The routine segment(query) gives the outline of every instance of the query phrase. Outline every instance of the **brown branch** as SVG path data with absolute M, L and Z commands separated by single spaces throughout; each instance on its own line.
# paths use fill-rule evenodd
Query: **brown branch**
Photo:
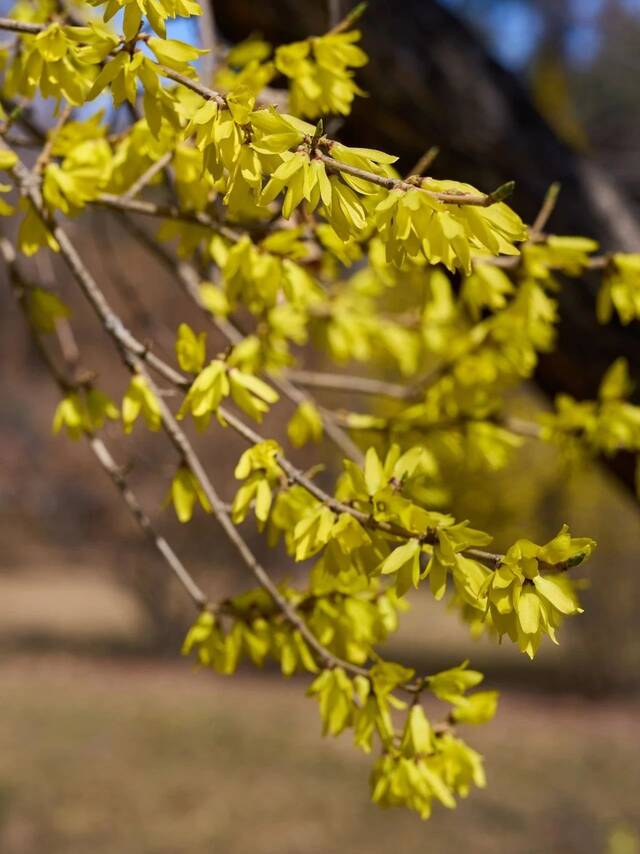
M 128 221 L 136 236 L 155 257 L 176 275 L 187 295 L 198 307 L 207 320 L 212 323 L 230 344 L 235 345 L 243 341 L 243 335 L 233 323 L 226 318 L 213 316 L 203 305 L 198 286 L 201 279 L 193 265 L 183 261 L 176 261 L 164 248 L 154 241 L 130 220 Z M 363 455 L 359 448 L 341 428 L 329 419 L 323 419 L 323 426 L 328 437 L 346 456 L 361 464 L 363 460 Z M 306 401 L 316 405 L 312 397 L 299 389 L 287 376 L 267 371 L 267 376 L 280 392 L 297 406 Z
M 399 189 L 404 191 L 418 189 L 444 204 L 488 207 L 504 200 L 513 192 L 514 186 L 513 182 L 508 182 L 489 194 L 477 193 L 436 192 L 421 186 L 421 181 L 411 182 L 379 175 L 373 172 L 355 167 L 337 160 L 321 151 L 320 146 L 330 150 L 334 141 L 324 136 L 313 150 L 313 156 L 323 161 L 330 171 L 349 174 L 390 190 Z M 226 98 L 220 93 L 204 85 L 197 80 L 158 63 L 162 75 L 200 95 L 203 99 L 215 102 L 221 110 L 227 108 Z M 8 29 L 16 31 L 15 22 L 10 19 L 2 18 L 0 22 L 0 29 Z M 45 25 L 30 24 L 28 30 L 16 30 L 20 32 L 38 33 L 46 29 Z
M 416 396 L 411 387 L 372 378 L 333 373 L 327 373 L 314 371 L 287 369 L 285 376 L 293 382 L 304 387 L 323 389 L 333 391 L 387 397 L 400 400 L 404 400 Z
M 62 110 L 54 127 L 49 131 L 47 140 L 36 160 L 33 170 L 34 174 L 38 175 L 42 174 L 49 162 L 54 144 L 57 136 L 71 115 L 73 108 L 71 104 L 66 104 Z
M 399 417 L 391 416 L 373 416 L 368 413 L 355 412 L 342 409 L 334 410 L 324 408 L 324 412 L 327 418 L 331 418 L 345 428 L 356 432 L 360 431 L 387 432 L 402 432 L 415 431 L 419 433 L 456 429 L 460 429 L 477 424 L 484 424 L 488 423 L 502 428 L 516 435 L 528 438 L 542 439 L 543 432 L 538 424 L 522 419 L 505 415 L 490 416 L 485 418 L 480 417 L 463 415 L 446 419 L 441 421 L 425 422 L 402 419 L 402 412 Z M 361 426 L 358 421 L 369 418 L 369 422 Z
M 489 194 L 446 192 L 431 191 L 421 186 L 419 181 L 413 182 L 382 176 L 370 171 L 361 169 L 342 162 L 322 152 L 316 147 L 312 155 L 326 164 L 330 171 L 349 174 L 388 189 L 419 190 L 445 204 L 487 207 L 505 200 L 513 192 L 514 186 L 513 182 L 508 182 Z M 199 94 L 206 100 L 214 101 L 221 108 L 226 108 L 226 100 L 223 95 L 203 85 L 196 80 L 160 65 L 163 75 Z M 324 136 L 317 145 L 330 149 L 334 141 Z
M 39 191 L 26 167 L 19 161 L 12 169 L 23 191 L 31 200 L 37 213 L 52 231 L 60 246 L 60 253 L 101 322 L 105 330 L 115 342 L 125 362 L 130 369 L 150 377 L 143 364 L 147 364 L 172 383 L 183 389 L 191 384 L 178 372 L 148 351 L 146 347 L 134 337 L 111 308 L 96 282 L 86 268 L 65 232 L 48 215 Z M 280 466 L 291 480 L 299 484 L 336 513 L 347 512 L 363 525 L 402 539 L 418 539 L 425 545 L 436 545 L 437 531 L 413 532 L 396 524 L 376 519 L 370 515 L 338 500 L 324 491 L 280 454 L 277 459 Z M 246 560 L 244 548 L 236 541 L 240 536 L 234 527 L 198 459 L 164 401 L 161 394 L 157 393 L 158 403 L 161 408 L 163 427 L 189 465 L 192 459 L 196 468 L 192 470 L 201 483 L 215 511 L 216 506 L 227 521 L 221 523 L 228 534 L 228 525 L 234 532 L 233 541 L 249 568 L 255 573 L 253 564 Z M 224 420 L 240 435 L 253 444 L 264 441 L 263 437 L 222 406 L 218 410 Z M 504 556 L 477 549 L 466 549 L 463 554 L 497 568 Z M 548 568 L 560 572 L 560 564 Z M 0 148 L 7 146 L 0 140 Z
M 327 34 L 331 35 L 335 35 L 345 31 L 353 27 L 366 10 L 368 3 L 365 1 L 359 3 L 353 8 L 340 20 L 339 17 L 340 11 L 339 7 L 340 3 L 330 0 L 331 4 L 331 17 L 339 20 L 331 22 L 334 24 Z
M 60 253 L 76 281 L 94 309 L 106 331 L 116 339 L 121 350 L 133 352 L 172 384 L 186 389 L 189 385 L 188 380 L 152 352 L 132 335 L 109 305 L 66 233 L 49 214 L 44 204 L 37 180 L 19 159 L 12 169 L 22 193 L 32 204 L 36 212 L 58 243 L 60 248 Z M 11 150 L 4 141 L 0 140 L 0 149 Z
M 150 541 L 161 555 L 186 590 L 198 609 L 205 610 L 210 608 L 207 597 L 192 577 L 165 538 L 156 532 L 150 519 L 135 495 L 130 488 L 125 477 L 113 458 L 104 442 L 96 436 L 89 436 L 89 443 L 94 454 L 102 467 L 121 494 L 126 505 Z
M 226 109 L 227 105 L 225 97 L 220 93 L 202 84 L 198 81 L 172 69 L 159 65 L 162 75 L 200 95 L 204 100 L 213 101 L 222 109 Z
M 221 223 L 204 212 L 194 211 L 184 211 L 175 205 L 163 205 L 143 200 L 103 193 L 95 199 L 93 203 L 108 208 L 159 218 L 181 221 L 213 230 L 231 241 L 236 242 L 241 238 L 241 234 Z
M 290 481 L 299 485 L 336 514 L 346 513 L 358 521 L 363 527 L 380 531 L 393 537 L 405 540 L 418 538 L 424 546 L 437 544 L 437 532 L 432 531 L 422 532 L 413 532 L 397 524 L 377 519 L 369 513 L 358 509 L 337 499 L 323 490 L 307 475 L 295 466 L 283 454 L 278 454 L 276 458 L 279 465 Z M 224 407 L 220 406 L 218 410 L 224 421 L 250 444 L 257 444 L 264 441 L 263 437 Z M 488 564 L 493 568 L 498 568 L 504 555 L 491 553 L 476 549 L 466 549 L 463 554 Z
M 340 666 L 354 673 L 367 674 L 366 670 L 339 659 L 321 644 L 295 609 L 286 599 L 259 562 L 231 520 L 225 504 L 219 496 L 186 435 L 169 409 L 146 367 L 150 365 L 166 378 L 184 387 L 183 377 L 156 357 L 152 363 L 146 349 L 125 326 L 110 306 L 96 281 L 84 264 L 66 233 L 48 213 L 33 177 L 19 160 L 12 169 L 24 194 L 30 199 L 36 212 L 58 241 L 61 256 L 130 371 L 143 377 L 154 394 L 161 416 L 162 427 L 182 459 L 198 480 L 218 522 L 229 540 L 260 585 L 272 598 L 289 622 L 297 629 L 325 667 Z
M 14 19 L 4 17 L 0 17 L 0 30 L 4 30 L 31 35 L 36 35 L 43 31 L 46 27 L 45 25 L 14 20 Z
M 523 260 L 523 254 L 515 256 L 476 256 L 472 258 L 473 265 L 476 266 L 486 264 L 510 271 L 516 271 L 522 266 Z M 611 262 L 611 253 L 606 253 L 602 255 L 597 255 L 590 257 L 584 265 L 585 270 L 605 270 Z M 545 242 L 550 235 L 538 235 L 536 240 L 527 242 L 539 245 Z M 562 270 L 562 268 L 554 268 L 550 266 L 549 269 L 557 269 Z
M 133 199 L 152 181 L 154 177 L 168 165 L 172 157 L 172 152 L 170 151 L 164 154 L 153 163 L 149 167 L 128 189 L 120 198 L 126 201 Z
M 512 181 L 487 194 L 432 191 L 422 186 L 419 181 L 413 182 L 380 175 L 340 161 L 316 149 L 313 153 L 314 157 L 322 161 L 329 171 L 348 174 L 390 190 L 418 190 L 425 193 L 443 204 L 488 207 L 502 201 L 512 193 L 514 186 Z M 330 149 L 332 144 L 330 140 L 320 140 L 319 145 L 324 145 Z
M 440 154 L 440 148 L 437 146 L 432 146 L 421 156 L 412 169 L 407 175 L 407 179 L 413 176 L 422 176 L 430 167 Z
M 200 610 L 208 608 L 209 604 L 206 596 L 165 538 L 159 534 L 135 494 L 131 489 L 122 470 L 116 463 L 103 440 L 91 433 L 86 433 L 85 437 L 93 453 L 120 493 L 127 507 L 149 540 L 161 555 L 168 566 L 178 579 L 196 606 Z M 17 268 L 15 252 L 10 242 L 4 237 L 0 237 L 0 250 L 9 271 L 9 280 L 34 344 L 42 360 L 62 393 L 66 394 L 77 388 L 77 384 L 65 375 L 58 367 L 29 318 L 24 299 L 26 285 Z
M 556 206 L 561 188 L 560 183 L 556 182 L 551 185 L 546 193 L 545 198 L 538 214 L 529 232 L 529 241 L 535 241 L 541 235 Z

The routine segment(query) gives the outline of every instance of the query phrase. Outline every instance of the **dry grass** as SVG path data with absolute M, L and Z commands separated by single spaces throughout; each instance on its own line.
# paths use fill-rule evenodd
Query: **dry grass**
M 638 854 L 639 848 L 607 846 L 611 832 L 625 825 L 640 828 L 640 701 L 591 702 L 577 697 L 549 697 L 540 693 L 539 674 L 547 662 L 562 660 L 574 639 L 527 665 L 509 646 L 471 645 L 467 632 L 426 596 L 408 616 L 393 655 L 434 647 L 449 664 L 471 654 L 476 665 L 517 664 L 521 680 L 538 678 L 524 693 L 506 693 L 494 724 L 466 732 L 469 741 L 486 755 L 489 789 L 474 794 L 455 812 L 438 809 L 428 824 L 400 811 L 381 812 L 368 803 L 367 775 L 372 760 L 355 751 L 347 739 L 322 740 L 315 703 L 304 697 L 304 684 L 247 672 L 230 680 L 191 670 L 187 662 L 100 656 L 99 649 L 143 647 L 147 628 L 139 606 L 102 571 L 52 563 L 29 571 L 0 575 L 0 646 L 14 651 L 0 659 L 0 850 L 4 854 L 315 854 L 376 854 L 386 852 L 441 854 L 462 851 L 491 854 Z M 63 654 L 53 649 L 76 649 L 76 654 Z
M 189 665 L 76 658 L 52 654 L 14 657 L 0 664 L 0 850 L 5 854 L 167 854 L 202 851 L 229 854 L 366 854 L 391 851 L 532 854 L 587 854 L 605 851 L 608 834 L 621 823 L 640 820 L 640 705 L 506 696 L 496 723 L 469 734 L 470 740 L 486 754 L 490 788 L 475 794 L 455 812 L 439 810 L 428 824 L 401 812 L 381 812 L 368 804 L 366 780 L 369 760 L 355 752 L 346 740 L 321 740 L 315 704 L 303 696 L 302 686 L 247 674 L 228 680 L 189 670 Z

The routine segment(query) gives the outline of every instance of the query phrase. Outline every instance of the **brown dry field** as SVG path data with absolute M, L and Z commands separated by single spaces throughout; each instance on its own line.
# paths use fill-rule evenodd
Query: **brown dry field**
M 108 656 L 99 652 L 104 641 L 133 641 L 145 632 L 134 602 L 101 574 L 70 576 L 50 565 L 45 572 L 0 577 L 0 639 L 5 640 L 0 665 L 0 851 L 5 854 L 168 854 L 206 851 L 227 854 L 359 854 L 472 851 L 478 854 L 638 854 L 635 832 L 640 829 L 640 700 L 591 701 L 578 696 L 546 696 L 538 691 L 505 691 L 495 723 L 466 731 L 467 739 L 486 756 L 489 787 L 474 793 L 453 812 L 438 808 L 429 823 L 399 811 L 380 811 L 368 803 L 367 778 L 370 759 L 355 751 L 347 738 L 322 740 L 315 703 L 304 696 L 304 683 L 246 671 L 229 680 L 198 670 L 178 658 L 160 660 L 133 654 Z M 453 663 L 469 651 L 462 635 L 444 636 Z M 432 612 L 417 609 L 408 624 L 414 634 Z M 47 647 L 29 648 L 25 641 L 37 631 L 46 633 Z

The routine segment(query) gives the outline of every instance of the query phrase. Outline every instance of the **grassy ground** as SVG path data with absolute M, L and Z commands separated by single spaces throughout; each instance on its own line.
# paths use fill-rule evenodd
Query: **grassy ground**
M 640 704 L 506 695 L 496 723 L 467 734 L 487 758 L 490 787 L 471 796 L 455 813 L 440 809 L 428 824 L 401 812 L 380 812 L 367 802 L 368 759 L 355 752 L 346 740 L 321 740 L 315 704 L 303 696 L 302 685 L 249 674 L 226 681 L 178 662 L 170 664 L 130 659 L 84 658 L 52 654 L 11 656 L 0 663 L 0 850 L 5 854 L 172 854 L 176 852 L 223 852 L 227 854 L 366 854 L 391 851 L 532 854 L 584 854 L 613 850 L 606 841 L 617 828 L 640 820 Z

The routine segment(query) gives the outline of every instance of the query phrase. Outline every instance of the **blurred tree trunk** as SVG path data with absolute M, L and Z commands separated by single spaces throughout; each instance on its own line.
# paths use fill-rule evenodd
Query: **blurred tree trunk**
M 371 97 L 357 100 L 354 111 L 339 132 L 344 141 L 385 149 L 400 156 L 402 169 L 410 169 L 428 147 L 437 143 L 443 151 L 432 169 L 433 175 L 468 181 L 487 191 L 512 178 L 518 183 L 512 204 L 531 222 L 551 181 L 561 181 L 563 189 L 552 223 L 554 232 L 595 236 L 605 249 L 640 251 L 640 230 L 627 201 L 603 172 L 565 145 L 539 115 L 519 81 L 490 58 L 480 41 L 456 17 L 431 0 L 372 0 L 359 24 L 371 62 L 357 75 Z M 561 389 L 579 398 L 593 397 L 604 371 L 617 356 L 626 355 L 635 374 L 640 374 L 640 337 L 635 326 L 623 328 L 615 322 L 600 328 L 595 320 L 594 301 L 598 280 L 570 281 L 560 297 L 562 319 L 558 351 L 542 360 L 535 380 L 551 396 Z M 273 42 L 290 41 L 327 30 L 329 2 L 290 0 L 214 0 L 216 20 L 223 36 L 235 41 L 257 31 Z M 611 463 L 618 479 L 633 490 L 633 460 L 622 456 Z M 342 12 L 352 7 L 350 0 L 342 0 Z

